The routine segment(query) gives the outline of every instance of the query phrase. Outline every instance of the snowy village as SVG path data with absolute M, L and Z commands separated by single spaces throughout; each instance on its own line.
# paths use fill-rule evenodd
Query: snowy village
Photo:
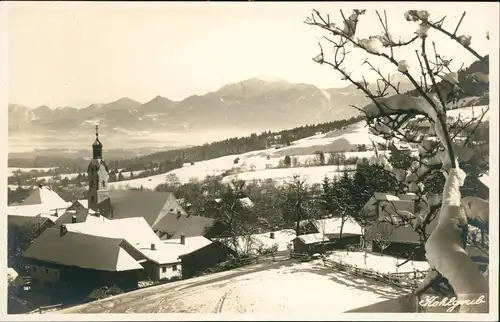
M 176 100 L 157 95 L 138 102 L 127 97 L 82 107 L 32 106 L 9 96 L 9 136 L 7 230 L 8 314 L 61 314 L 138 313 L 267 314 L 307 316 L 349 313 L 492 313 L 489 304 L 489 218 L 490 190 L 498 180 L 490 170 L 489 49 L 494 48 L 486 28 L 469 36 L 466 20 L 486 9 L 460 11 L 445 20 L 440 13 L 430 10 L 347 10 L 318 6 L 316 10 L 292 9 L 290 15 L 312 43 L 305 65 L 313 76 L 328 72 L 328 77 L 338 79 L 333 87 L 257 76 L 229 81 L 207 93 Z M 22 20 L 23 10 L 11 8 L 13 31 Z M 95 13 L 73 13 L 84 23 L 102 18 Z M 273 14 L 262 14 L 263 24 L 270 23 Z M 25 19 L 34 19 L 34 13 L 25 13 Z M 395 35 L 400 24 L 403 35 Z

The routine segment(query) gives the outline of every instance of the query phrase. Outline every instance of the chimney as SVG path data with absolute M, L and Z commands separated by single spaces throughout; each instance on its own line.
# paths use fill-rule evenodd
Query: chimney
M 60 228 L 60 237 L 63 237 L 67 232 L 67 230 L 66 225 L 61 225 Z
M 274 232 L 270 232 L 270 236 L 268 236 L 272 239 L 276 238 L 275 237 Z
M 185 245 L 185 237 L 186 236 L 182 235 L 180 237 L 180 243 L 183 245 Z
M 151 250 L 156 250 L 156 246 L 153 242 L 151 245 Z
M 77 222 L 76 217 L 74 214 L 72 217 L 72 223 L 76 223 Z

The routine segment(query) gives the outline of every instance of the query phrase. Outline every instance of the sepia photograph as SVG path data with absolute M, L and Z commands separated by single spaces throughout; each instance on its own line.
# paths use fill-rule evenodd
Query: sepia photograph
M 70 2 L 0 2 L 0 78 L 5 160 L 0 172 L 6 181 L 4 233 L 6 282 L 4 319 L 52 320 L 68 318 L 78 320 L 128 319 L 191 320 L 195 314 L 206 320 L 234 319 L 375 320 L 498 320 L 498 253 L 488 250 L 498 248 L 498 229 L 489 234 L 489 226 L 498 227 L 498 148 L 499 4 L 495 2 L 314 2 L 257 1 L 123 2 L 102 1 Z

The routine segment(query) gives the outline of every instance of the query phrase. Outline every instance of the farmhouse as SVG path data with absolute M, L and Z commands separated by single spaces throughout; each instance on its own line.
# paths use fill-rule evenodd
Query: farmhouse
M 410 256 L 415 260 L 425 260 L 425 250 L 419 247 L 420 243 L 420 237 L 413 227 L 413 223 L 415 208 L 415 194 L 406 194 L 398 196 L 382 193 L 375 193 L 373 197 L 367 202 L 362 211 L 363 216 L 373 217 L 375 220 L 366 230 L 365 237 L 366 241 L 372 245 L 372 251 L 385 254 L 406 258 Z M 430 234 L 437 224 L 437 220 L 433 220 L 426 228 L 426 232 Z
M 62 225 L 59 229 L 49 228 L 37 238 L 34 242 L 22 255 L 30 261 L 31 291 L 44 295 L 49 303 L 74 303 L 83 300 L 94 290 L 103 286 L 116 286 L 125 291 L 137 288 L 139 277 L 139 273 L 143 268 L 126 250 L 128 242 L 122 239 L 95 236 L 69 231 Z
M 203 271 L 225 260 L 230 251 L 216 242 L 215 243 L 202 236 L 190 237 L 181 236 L 177 239 L 170 239 L 166 241 L 161 241 L 157 243 L 144 244 L 135 244 L 133 248 L 143 256 L 142 265 L 144 266 L 146 274 L 154 281 L 173 280 L 183 278 L 188 278 L 194 276 L 199 272 Z
M 9 228 L 10 227 L 41 226 L 47 218 L 52 222 L 71 205 L 63 199 L 48 186 L 39 185 L 35 191 L 22 202 L 14 206 L 9 206 L 7 211 Z
M 319 236 L 324 235 L 325 239 L 332 243 L 331 247 L 335 249 L 340 249 L 345 248 L 349 245 L 359 244 L 362 233 L 362 228 L 355 220 L 349 217 L 345 218 L 342 224 L 342 218 L 335 217 L 333 218 L 311 220 L 305 220 L 301 222 L 302 231 L 306 234 L 321 234 Z M 320 240 L 324 240 L 322 236 Z
M 185 279 L 194 277 L 210 268 L 211 268 L 222 262 L 226 261 L 229 255 L 236 256 L 236 252 L 219 241 L 213 241 L 200 248 L 185 253 L 179 256 L 182 268 L 182 278 Z
M 300 235 L 292 240 L 293 246 L 293 254 L 305 254 L 312 255 L 316 253 L 320 253 L 321 254 L 333 249 L 335 242 L 330 240 L 327 236 L 321 233 L 309 233 L 311 234 Z
M 278 231 L 255 234 L 244 236 L 239 236 L 234 239 L 226 237 L 227 238 L 218 238 L 217 240 L 238 254 L 250 254 L 257 255 L 265 250 L 284 251 L 290 249 L 291 243 L 296 235 L 294 230 L 290 229 L 284 229 Z

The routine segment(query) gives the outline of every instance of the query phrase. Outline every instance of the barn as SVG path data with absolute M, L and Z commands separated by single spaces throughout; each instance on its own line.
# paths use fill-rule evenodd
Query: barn
M 210 268 L 215 266 L 220 263 L 225 261 L 229 255 L 237 256 L 236 252 L 223 244 L 221 241 L 213 241 L 210 243 L 203 247 L 182 255 L 180 257 L 182 268 L 182 278 L 184 279 L 196 276 Z

